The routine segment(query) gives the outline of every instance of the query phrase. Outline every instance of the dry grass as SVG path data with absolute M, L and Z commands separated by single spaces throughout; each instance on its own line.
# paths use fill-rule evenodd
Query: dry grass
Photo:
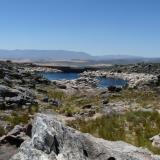
M 114 141 L 118 140 L 122 140 L 137 146 L 139 147 L 141 146 L 149 149 L 153 152 L 157 154 L 160 154 L 160 149 L 158 149 L 152 146 L 150 141 L 148 139 L 155 135 L 160 133 L 160 116 L 158 112 L 145 112 L 137 111 L 135 112 L 130 112 L 126 113 L 123 115 L 115 115 L 105 116 L 92 120 L 84 121 L 86 120 L 77 120 L 69 122 L 68 121 L 68 125 L 81 131 L 87 133 L 89 133 L 97 137 L 100 137 L 105 139 Z

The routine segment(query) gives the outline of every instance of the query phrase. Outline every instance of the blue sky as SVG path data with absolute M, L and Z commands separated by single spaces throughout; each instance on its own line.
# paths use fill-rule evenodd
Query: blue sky
M 115 54 L 123 54 L 144 56 L 153 57 L 160 57 L 160 0 L 0 0 L 0 49 L 57 49 L 81 51 L 85 51 L 94 55 Z

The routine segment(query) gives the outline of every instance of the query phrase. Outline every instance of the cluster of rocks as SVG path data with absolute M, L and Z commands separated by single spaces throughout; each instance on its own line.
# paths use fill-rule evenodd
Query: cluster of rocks
M 53 106 L 58 107 L 61 105 L 61 101 L 59 100 L 53 99 L 49 99 L 49 97 L 47 96 L 45 97 L 41 100 L 45 103 L 48 103 Z
M 106 70 L 111 72 L 126 73 L 143 73 L 150 74 L 159 75 L 160 73 L 160 63 L 138 63 L 136 64 L 120 65 L 115 65 L 108 67 L 106 67 Z
M 38 84 L 43 84 L 41 83 L 48 84 L 49 82 L 49 81 L 45 79 L 41 76 L 35 73 L 30 71 L 28 68 L 29 68 L 33 65 L 32 64 L 18 63 L 14 63 L 6 61 L 7 62 L 1 61 L 0 64 L 0 84 L 1 84 L 12 87 L 17 86 L 19 86 L 29 88 L 35 88 L 35 85 Z
M 0 109 L 13 109 L 17 107 L 24 106 L 22 105 L 30 106 L 37 103 L 35 99 L 35 95 L 31 90 L 21 87 L 15 86 L 17 87 L 13 88 L 3 85 L 0 85 Z
M 57 86 L 57 87 L 61 89 L 74 90 L 87 89 L 94 88 L 96 87 L 98 83 L 98 79 L 94 78 L 86 77 L 80 77 L 80 78 L 73 80 L 55 80 L 51 82 Z
M 31 64 L 23 64 L 13 63 L 9 61 L 6 62 L 2 61 L 1 63 L 0 61 L 0 108 L 3 109 L 9 109 L 7 108 L 13 109 L 14 107 L 26 105 L 28 106 L 36 103 L 35 96 L 34 92 L 32 92 L 37 84 L 49 84 L 50 82 L 42 77 L 36 74 L 29 71 L 25 71 L 28 66 L 31 66 Z
M 75 118 L 80 119 L 92 117 L 96 114 L 97 106 L 95 106 L 91 104 L 87 104 L 83 106 L 82 105 L 82 109 L 81 112 L 76 114 L 77 115 L 74 115 Z
M 43 66 L 39 67 L 41 66 L 36 66 L 27 68 L 29 71 L 34 72 L 63 72 L 61 70 L 48 67 Z
M 158 76 L 150 74 L 140 73 L 123 73 L 113 72 L 109 72 L 98 70 L 100 71 L 90 71 L 84 72 L 80 75 L 83 77 L 101 77 L 117 79 L 122 79 L 126 81 L 129 88 L 135 88 L 135 87 L 147 85 L 149 86 L 153 85 L 151 86 L 157 85 L 159 80 Z
M 160 160 L 160 156 L 154 155 L 147 150 L 133 146 L 124 142 L 120 141 L 113 142 L 94 137 L 88 134 L 84 134 L 80 132 L 66 126 L 60 122 L 54 117 L 50 115 L 37 114 L 32 124 L 32 133 L 30 138 L 23 142 L 17 154 L 13 155 L 12 160 L 70 160 L 132 160 Z

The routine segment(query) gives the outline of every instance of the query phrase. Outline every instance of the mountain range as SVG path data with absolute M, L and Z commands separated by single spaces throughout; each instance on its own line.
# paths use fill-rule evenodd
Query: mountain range
M 89 54 L 84 52 L 80 52 L 63 50 L 2 50 L 1 48 L 0 53 L 0 59 L 15 60 L 24 60 L 36 62 L 41 62 L 62 61 L 82 60 L 91 61 L 104 61 L 110 63 L 128 63 L 143 62 L 141 61 L 148 62 L 160 62 L 160 58 L 148 58 L 135 56 L 125 55 L 111 55 L 97 56 L 93 56 Z

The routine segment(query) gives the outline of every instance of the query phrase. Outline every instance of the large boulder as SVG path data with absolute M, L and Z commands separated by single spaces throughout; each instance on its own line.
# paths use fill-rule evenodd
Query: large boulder
M 28 104 L 33 105 L 31 104 L 36 104 L 35 98 L 36 99 L 34 92 L 33 92 L 29 89 L 22 87 L 17 87 L 16 85 L 14 89 L 4 85 L 0 85 L 0 107 L 1 109 L 5 109 L 10 108 L 10 109 L 15 107 L 24 105 L 28 103 Z
M 37 114 L 33 122 L 32 137 L 25 141 L 21 146 L 18 153 L 13 156 L 10 160 L 160 160 L 160 156 L 153 155 L 148 151 L 131 145 L 121 141 L 114 142 L 108 141 L 98 138 L 96 138 L 88 134 L 84 134 L 71 128 L 67 127 L 60 122 L 54 117 L 50 115 Z
M 14 89 L 11 88 L 4 85 L 0 85 L 0 96 L 3 97 L 11 97 L 18 96 L 19 92 L 18 90 Z

